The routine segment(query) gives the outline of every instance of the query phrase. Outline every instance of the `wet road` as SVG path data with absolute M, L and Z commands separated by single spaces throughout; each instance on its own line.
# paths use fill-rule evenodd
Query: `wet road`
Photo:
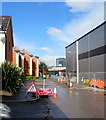
M 5 104 L 9 107 L 11 111 L 10 110 L 9 116 L 12 118 L 43 118 L 47 117 L 58 118 L 104 118 L 104 96 L 104 92 L 95 92 L 78 89 L 74 89 L 70 90 L 65 84 L 66 83 L 58 83 L 53 76 L 51 80 L 46 80 L 46 87 L 52 88 L 53 90 L 53 85 L 57 85 L 57 93 L 59 97 L 57 99 L 52 97 L 44 98 L 42 98 L 39 100 L 31 102 L 13 103 L 3 103 Z M 42 81 L 38 80 L 35 82 L 38 88 L 42 87 Z

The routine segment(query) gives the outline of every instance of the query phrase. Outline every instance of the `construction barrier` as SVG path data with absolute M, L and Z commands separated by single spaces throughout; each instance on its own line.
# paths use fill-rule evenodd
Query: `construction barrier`
M 106 86 L 106 82 L 105 82 L 101 80 L 91 80 L 90 83 L 91 86 L 96 86 L 100 88 L 105 88 Z
M 50 79 L 50 75 L 47 74 L 46 77 L 46 79 Z
M 84 79 L 83 82 L 83 84 L 89 84 L 90 82 L 90 80 L 88 79 Z

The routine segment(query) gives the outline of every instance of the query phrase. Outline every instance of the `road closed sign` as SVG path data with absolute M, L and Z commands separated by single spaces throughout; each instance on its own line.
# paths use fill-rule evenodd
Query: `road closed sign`
M 39 90 L 38 88 L 39 94 L 40 95 L 52 95 L 53 94 L 52 89 L 48 88 L 40 88 Z

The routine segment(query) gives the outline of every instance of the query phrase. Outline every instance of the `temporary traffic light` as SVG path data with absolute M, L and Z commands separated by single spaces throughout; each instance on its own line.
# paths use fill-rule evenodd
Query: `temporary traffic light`
M 46 78 L 47 68 L 45 65 L 43 68 L 43 78 L 45 79 Z
M 43 67 L 44 70 L 46 70 L 46 67 Z
M 43 71 L 43 74 L 46 74 L 46 71 Z

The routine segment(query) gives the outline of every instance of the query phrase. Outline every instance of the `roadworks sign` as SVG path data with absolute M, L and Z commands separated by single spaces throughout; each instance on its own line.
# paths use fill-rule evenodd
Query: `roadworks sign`
M 30 87 L 25 91 L 27 92 L 34 93 L 38 93 L 37 87 L 36 86 L 34 82 L 30 85 Z

